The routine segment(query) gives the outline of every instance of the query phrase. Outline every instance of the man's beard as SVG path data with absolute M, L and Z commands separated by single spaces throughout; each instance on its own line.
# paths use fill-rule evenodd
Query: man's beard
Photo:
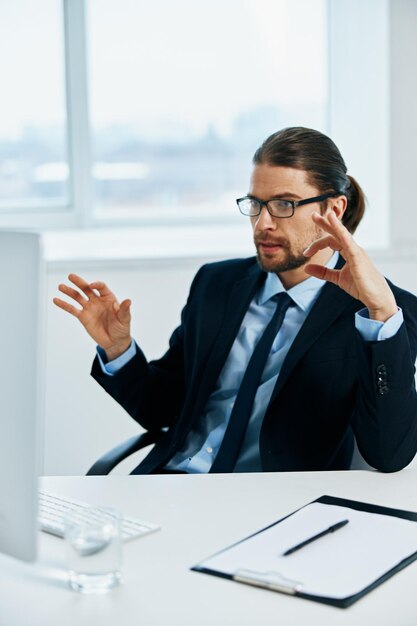
M 260 267 L 263 271 L 268 272 L 272 272 L 277 274 L 291 270 L 296 269 L 307 263 L 309 259 L 302 254 L 296 254 L 288 250 L 285 258 L 278 262 L 271 259 L 263 259 L 257 250 L 257 260 Z
M 303 251 L 314 241 L 323 235 L 323 231 L 319 228 L 315 228 L 301 241 L 294 242 L 292 246 L 288 239 L 280 237 L 276 240 L 264 239 L 260 237 L 255 237 L 255 244 L 257 252 L 257 260 L 261 269 L 266 272 L 272 272 L 277 274 L 296 269 L 306 264 L 310 259 L 304 256 Z M 277 244 L 281 246 L 281 252 L 280 259 L 274 259 L 272 255 L 270 257 L 263 255 L 259 252 L 259 244 L 268 242 Z

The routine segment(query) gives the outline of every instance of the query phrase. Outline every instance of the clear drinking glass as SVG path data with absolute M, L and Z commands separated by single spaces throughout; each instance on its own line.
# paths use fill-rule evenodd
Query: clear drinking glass
M 121 583 L 122 547 L 121 525 L 122 519 L 121 513 L 113 509 L 90 507 L 80 512 L 76 510 L 69 513 L 65 521 L 65 534 L 69 580 L 69 584 L 71 588 L 83 593 L 104 593 Z

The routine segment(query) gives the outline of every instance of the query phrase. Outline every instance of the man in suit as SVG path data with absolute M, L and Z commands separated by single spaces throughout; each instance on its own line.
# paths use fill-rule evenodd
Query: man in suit
M 361 454 L 371 466 L 385 472 L 400 470 L 412 460 L 417 448 L 417 399 L 413 375 L 417 346 L 417 298 L 387 281 L 352 237 L 365 209 L 365 199 L 359 184 L 349 175 L 339 150 L 329 138 L 313 129 L 287 128 L 270 136 L 255 153 L 249 193 L 237 201 L 240 212 L 251 220 L 257 256 L 253 258 L 232 260 L 204 265 L 194 278 L 180 324 L 171 337 L 169 348 L 162 358 L 149 362 L 130 336 L 130 299 L 120 303 L 103 282 L 89 283 L 73 274 L 68 277 L 78 289 L 62 284 L 59 289 L 78 303 L 81 308 L 55 297 L 55 304 L 78 318 L 99 346 L 91 374 L 146 430 L 168 429 L 134 473 L 167 472 L 293 471 L 349 469 L 355 436 Z

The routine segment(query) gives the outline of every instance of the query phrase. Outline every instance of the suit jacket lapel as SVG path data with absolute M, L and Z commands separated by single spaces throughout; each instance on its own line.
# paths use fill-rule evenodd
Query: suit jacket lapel
M 344 310 L 355 301 L 352 297 L 338 287 L 330 283 L 327 283 L 310 312 L 295 339 L 285 359 L 278 379 L 271 397 L 271 402 L 275 399 L 290 375 L 296 365 L 313 344 L 330 326 L 341 314 Z
M 244 278 L 235 282 L 232 288 L 226 305 L 222 323 L 220 327 L 218 335 L 213 345 L 201 374 L 199 377 L 199 388 L 197 396 L 194 400 L 193 414 L 197 415 L 201 412 L 202 405 L 206 400 L 213 388 L 230 351 L 246 312 L 253 297 L 265 279 L 265 273 L 261 271 L 257 265 L 254 265 L 248 272 Z

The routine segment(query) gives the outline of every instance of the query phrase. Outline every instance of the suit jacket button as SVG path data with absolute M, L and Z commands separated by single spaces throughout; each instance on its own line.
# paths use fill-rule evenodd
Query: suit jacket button
M 387 369 L 385 365 L 386 364 L 379 364 L 376 368 L 376 372 L 379 374 L 385 374 L 387 373 Z
M 384 395 L 388 393 L 389 391 L 389 387 L 386 385 L 384 385 L 379 387 L 378 392 L 380 395 Z

